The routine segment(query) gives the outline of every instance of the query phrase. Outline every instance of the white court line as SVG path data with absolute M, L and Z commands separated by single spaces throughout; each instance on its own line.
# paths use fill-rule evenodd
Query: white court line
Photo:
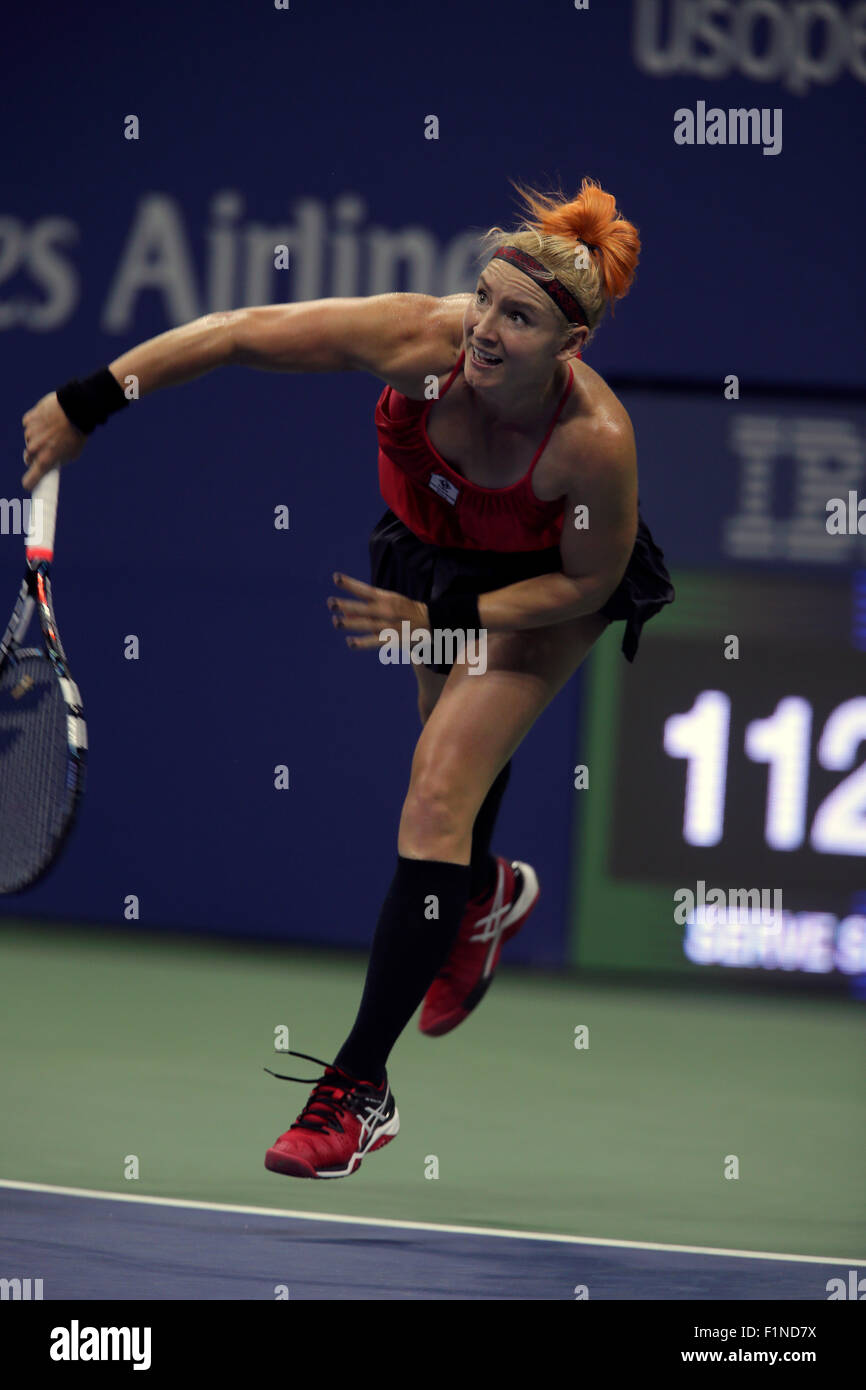
M 866 1265 L 866 1259 L 813 1256 L 586 1237 L 517 1230 L 385 1219 L 229 1204 L 81 1189 L 45 1184 L 0 1179 L 0 1188 L 85 1198 L 248 1215 L 414 1230 L 595 1246 L 818 1264 L 856 1266 Z

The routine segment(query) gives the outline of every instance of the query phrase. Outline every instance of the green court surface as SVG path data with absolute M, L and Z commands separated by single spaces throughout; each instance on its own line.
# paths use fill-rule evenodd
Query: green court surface
M 491 992 L 466 1023 L 441 1040 L 421 1036 L 414 1018 L 393 1052 L 388 1070 L 402 1120 L 399 1136 L 346 1180 L 308 1183 L 269 1173 L 263 1167 L 264 1151 L 301 1111 L 311 1088 L 269 1078 L 262 1067 L 316 1079 L 316 1065 L 274 1053 L 274 1029 L 288 1026 L 291 1048 L 331 1061 L 354 1019 L 366 967 L 365 956 L 122 934 L 10 922 L 1 927 L 2 1040 L 0 1177 L 114 1192 L 370 1217 L 475 1225 L 584 1236 L 847 1258 L 865 1254 L 863 1005 L 845 1000 L 652 989 L 501 968 Z M 131 1154 L 140 1162 L 137 1181 L 123 1177 Z M 575 1048 L 575 1029 L 588 1027 L 588 1048 Z M 739 1178 L 725 1179 L 729 1155 L 739 1160 Z

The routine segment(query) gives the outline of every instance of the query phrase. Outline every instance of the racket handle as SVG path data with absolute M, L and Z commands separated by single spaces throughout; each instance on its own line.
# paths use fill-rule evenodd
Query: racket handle
M 59 489 L 59 469 L 55 468 L 38 481 L 32 492 L 29 521 L 25 543 L 27 559 L 32 567 L 44 560 L 52 561 L 53 557 Z

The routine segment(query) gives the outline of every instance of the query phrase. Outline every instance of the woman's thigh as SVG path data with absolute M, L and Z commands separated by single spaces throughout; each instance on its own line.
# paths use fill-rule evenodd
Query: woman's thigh
M 446 684 L 450 674 L 441 674 L 422 664 L 418 664 L 413 667 L 418 683 L 418 709 L 422 724 L 426 723 L 436 704 Z
M 455 665 L 447 677 L 416 744 L 407 804 L 415 796 L 442 803 L 456 819 L 470 828 L 490 786 L 546 706 L 571 677 L 609 623 L 605 617 L 595 614 L 545 628 L 488 634 L 486 671 L 472 675 L 469 665 Z

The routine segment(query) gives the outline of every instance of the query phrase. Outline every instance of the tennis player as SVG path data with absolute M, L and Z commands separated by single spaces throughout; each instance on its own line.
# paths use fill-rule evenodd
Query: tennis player
M 349 1175 L 397 1134 L 400 1120 L 385 1068 L 392 1048 L 421 1002 L 420 1031 L 439 1037 L 464 1022 L 488 990 L 504 944 L 523 927 L 540 894 L 532 866 L 491 854 L 490 843 L 514 753 L 541 713 L 574 673 L 611 622 L 626 621 L 622 652 L 632 662 L 644 623 L 675 598 L 662 555 L 640 515 L 635 440 L 627 411 L 601 378 L 580 359 L 609 306 L 628 292 L 641 251 L 637 229 L 616 210 L 615 198 L 586 178 L 575 199 L 519 188 L 528 216 L 514 232 L 493 228 L 482 241 L 486 262 L 473 292 L 440 298 L 401 293 L 253 307 L 205 317 L 137 346 L 88 379 L 69 382 L 24 414 L 26 486 L 78 454 L 93 427 L 128 404 L 121 383 L 134 374 L 141 395 L 190 380 L 227 363 L 286 372 L 367 371 L 386 383 L 375 409 L 384 513 L 370 536 L 371 583 L 336 574 L 341 596 L 328 599 L 333 621 L 353 649 L 377 649 L 389 629 L 464 634 L 486 644 L 486 667 L 480 672 L 465 658 L 414 667 L 421 725 L 399 827 L 396 872 L 378 918 L 358 1017 L 335 1058 L 324 1070 L 300 1116 L 266 1153 L 266 1167 L 289 1176 L 331 1178 Z

